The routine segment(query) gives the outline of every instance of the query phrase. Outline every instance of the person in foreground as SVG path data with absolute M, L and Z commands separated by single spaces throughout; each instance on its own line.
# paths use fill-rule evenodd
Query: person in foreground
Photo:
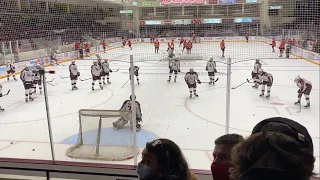
M 250 137 L 243 142 L 236 145 L 232 150 L 231 156 L 232 164 L 230 171 L 231 178 L 238 180 L 309 180 L 313 173 L 315 158 L 313 154 L 313 143 L 310 135 L 305 127 L 294 121 L 286 118 L 278 117 L 266 119 L 257 124 L 254 128 Z
M 231 151 L 234 146 L 240 142 L 243 142 L 244 140 L 243 136 L 236 134 L 228 134 L 221 136 L 215 140 L 215 145 L 213 153 L 212 152 L 213 157 L 213 161 L 211 165 L 211 170 L 213 179 L 216 180 L 229 180 L 229 179 L 230 157 Z
M 179 147 L 175 143 L 168 139 L 157 139 L 147 143 L 142 153 L 142 160 L 138 164 L 137 168 L 137 172 L 139 179 L 144 180 L 197 180 L 196 176 L 190 172 L 188 165 Z

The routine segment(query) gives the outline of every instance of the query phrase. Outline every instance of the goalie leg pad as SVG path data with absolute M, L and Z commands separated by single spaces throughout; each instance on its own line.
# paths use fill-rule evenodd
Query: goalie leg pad
M 114 128 L 119 129 L 124 127 L 128 122 L 128 121 L 122 118 L 119 118 L 117 121 L 113 122 L 113 124 Z

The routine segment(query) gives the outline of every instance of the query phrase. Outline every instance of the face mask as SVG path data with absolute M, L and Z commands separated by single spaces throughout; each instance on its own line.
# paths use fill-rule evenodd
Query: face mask
M 213 162 L 211 166 L 212 175 L 214 180 L 229 180 L 229 172 L 230 164 L 217 164 Z
M 139 179 L 143 179 L 148 176 L 151 170 L 152 169 L 148 166 L 144 164 L 140 163 L 139 163 L 137 167 L 136 171 L 139 177 Z

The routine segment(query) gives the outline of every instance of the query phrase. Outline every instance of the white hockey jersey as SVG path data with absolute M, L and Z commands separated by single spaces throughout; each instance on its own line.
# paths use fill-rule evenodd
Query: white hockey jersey
M 209 72 L 215 72 L 216 70 L 216 63 L 214 61 L 211 61 L 207 62 L 206 70 Z
M 259 63 L 255 63 L 254 66 L 254 68 L 252 72 L 254 73 L 258 73 L 261 68 L 261 64 Z
M 76 76 L 78 75 L 78 72 L 77 65 L 73 64 L 70 64 L 69 67 L 69 71 L 71 75 Z
M 190 84 L 194 84 L 197 83 L 198 79 L 198 74 L 196 72 L 190 73 L 192 72 L 187 72 L 185 76 L 185 79 L 186 83 Z
M 31 72 L 33 72 L 33 80 L 37 81 L 41 79 L 40 72 L 39 74 L 39 69 L 35 69 Z
M 107 73 L 108 72 L 110 71 L 109 64 L 108 62 L 102 62 L 101 67 L 102 65 L 102 71 Z
M 91 74 L 94 76 L 100 76 L 101 74 L 101 69 L 99 65 L 92 65 L 91 68 Z
M 121 105 L 123 106 L 119 109 L 121 110 L 132 111 L 132 102 L 131 100 L 127 100 Z M 142 120 L 142 115 L 140 103 L 137 101 L 135 101 L 136 112 L 136 116 L 137 120 Z M 128 119 L 128 121 L 131 121 L 131 119 Z M 130 116 L 129 118 L 131 118 Z
M 174 61 L 170 61 L 169 64 L 169 68 L 173 70 L 178 71 L 180 68 L 180 61 L 176 60 L 172 60 Z
M 6 65 L 6 71 L 15 71 L 15 66 L 13 64 L 9 63 Z
M 307 86 L 307 85 L 311 85 L 312 87 L 312 83 L 309 81 L 303 78 L 299 78 L 301 79 L 297 82 L 297 86 L 298 86 L 300 91 L 303 92 L 306 90 Z
M 272 74 L 265 72 L 261 75 L 259 74 L 258 76 L 260 80 L 260 82 L 271 82 L 272 83 L 273 82 L 273 78 Z
M 139 70 L 139 67 L 138 66 L 134 66 L 134 71 L 136 74 Z M 132 68 L 129 68 L 129 72 L 130 74 L 130 69 Z
M 33 80 L 33 73 L 30 69 L 28 70 L 24 69 L 24 71 L 23 69 L 20 75 L 20 79 L 25 82 L 32 82 Z

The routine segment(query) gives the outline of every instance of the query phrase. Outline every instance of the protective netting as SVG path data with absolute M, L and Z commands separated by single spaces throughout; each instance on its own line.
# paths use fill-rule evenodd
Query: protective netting
M 127 119 L 131 117 L 131 112 L 127 111 L 107 110 L 79 110 L 79 127 L 78 142 L 73 146 L 68 149 L 66 153 L 69 157 L 81 159 L 89 159 L 104 160 L 113 161 L 126 160 L 134 157 L 134 152 L 138 153 L 138 148 L 133 146 L 133 139 L 132 126 L 127 126 L 121 130 L 117 130 L 113 129 L 112 123 L 120 118 L 125 118 Z

